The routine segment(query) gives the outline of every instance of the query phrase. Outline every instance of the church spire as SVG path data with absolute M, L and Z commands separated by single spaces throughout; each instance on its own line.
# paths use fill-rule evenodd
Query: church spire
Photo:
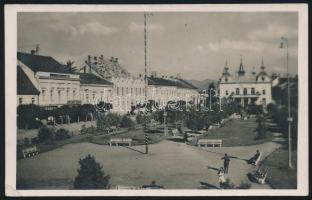
M 264 60 L 262 56 L 261 65 L 260 67 L 262 71 L 265 69 Z
M 229 72 L 228 62 L 226 58 L 224 70 L 223 73 L 223 75 L 230 75 Z
M 242 55 L 241 54 L 240 64 L 238 74 L 240 76 L 244 76 L 245 72 L 243 65 Z

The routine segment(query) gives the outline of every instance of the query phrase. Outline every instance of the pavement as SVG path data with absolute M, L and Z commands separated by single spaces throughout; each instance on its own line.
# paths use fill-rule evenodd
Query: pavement
M 266 184 L 262 185 L 248 181 L 247 173 L 251 173 L 258 168 L 247 164 L 245 160 L 253 156 L 257 148 L 263 153 L 262 160 L 280 146 L 280 143 L 270 142 L 251 146 L 231 147 L 200 148 L 182 143 L 166 140 L 156 144 L 149 145 L 149 154 L 144 154 L 145 146 L 121 147 L 111 147 L 104 145 L 99 145 L 88 143 L 79 143 L 66 145 L 55 150 L 40 154 L 34 157 L 17 161 L 17 183 L 33 189 L 70 189 L 77 172 L 79 159 L 84 157 L 88 154 L 94 155 L 96 160 L 101 163 L 106 174 L 111 175 L 111 185 L 140 186 L 150 184 L 152 180 L 156 180 L 156 184 L 164 186 L 167 189 L 192 189 L 203 188 L 201 186 L 218 187 L 218 180 L 217 171 L 223 164 L 221 157 L 226 153 L 232 157 L 230 163 L 228 178 L 237 186 L 243 181 L 250 182 L 253 189 L 267 189 L 271 187 Z

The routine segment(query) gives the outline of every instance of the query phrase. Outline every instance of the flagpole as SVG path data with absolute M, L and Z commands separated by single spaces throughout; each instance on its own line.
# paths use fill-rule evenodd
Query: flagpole
M 146 20 L 146 14 L 144 11 L 144 65 L 145 69 L 144 73 L 144 77 L 145 93 L 144 91 L 145 97 L 145 112 L 146 112 L 147 102 L 147 37 Z M 147 130 L 144 130 L 145 138 L 145 153 L 148 154 L 148 137 L 145 131 Z M 146 128 L 147 118 L 146 113 L 145 114 L 145 121 L 144 119 L 145 124 L 145 128 Z

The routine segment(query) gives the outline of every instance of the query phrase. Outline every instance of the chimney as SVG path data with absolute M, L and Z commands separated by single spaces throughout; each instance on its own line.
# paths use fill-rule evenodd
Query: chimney
M 100 59 L 103 60 L 104 58 L 103 54 L 102 56 L 101 54 Z
M 39 44 L 36 44 L 35 52 L 37 56 L 38 54 L 39 56 L 39 49 L 40 51 Z
M 114 62 L 117 63 L 118 63 L 118 58 L 119 57 L 115 58 Z
M 157 75 L 157 72 L 156 71 L 152 71 L 151 73 L 151 77 L 155 77 L 156 79 Z
M 143 75 L 139 74 L 139 78 L 143 77 L 141 76 Z
M 88 55 L 88 64 L 91 65 L 91 55 Z
M 113 62 L 114 61 L 114 57 L 111 57 L 110 60 L 110 62 Z
M 35 52 L 35 50 L 32 50 L 30 51 L 31 55 L 35 55 L 36 50 Z

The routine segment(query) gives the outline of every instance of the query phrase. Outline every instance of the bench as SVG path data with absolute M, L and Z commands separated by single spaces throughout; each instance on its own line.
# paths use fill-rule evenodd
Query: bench
M 222 140 L 214 139 L 199 139 L 197 143 L 199 148 L 200 147 L 203 145 L 206 147 L 210 146 L 215 147 L 216 145 L 220 147 L 222 147 Z
M 22 148 L 22 153 L 24 158 L 37 155 L 38 153 L 39 155 L 39 149 L 35 146 L 31 147 L 23 149 Z
M 268 174 L 268 169 L 266 170 L 262 168 L 259 168 L 253 175 L 255 180 L 260 184 L 264 184 Z
M 127 145 L 131 146 L 132 140 L 133 139 L 125 138 L 111 138 L 109 144 L 110 142 L 110 146 L 112 146 L 114 143 L 117 147 L 118 145 L 119 144 L 129 144 Z

